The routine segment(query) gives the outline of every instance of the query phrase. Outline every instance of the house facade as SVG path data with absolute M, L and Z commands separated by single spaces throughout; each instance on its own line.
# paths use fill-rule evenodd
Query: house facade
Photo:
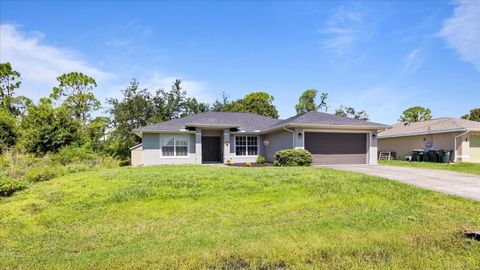
M 142 144 L 131 148 L 132 154 L 132 166 L 145 165 L 220 163 L 230 162 L 234 163 L 255 162 L 259 155 L 265 156 L 267 162 L 272 162 L 277 151 L 287 149 L 307 149 L 312 153 L 315 164 L 377 164 L 377 132 L 386 128 L 385 125 L 313 111 L 283 120 L 271 118 L 249 113 L 227 112 L 206 112 L 187 117 L 159 123 L 135 129 L 134 133 L 142 138 Z
M 415 149 L 427 149 L 446 150 L 451 151 L 451 162 L 480 162 L 480 122 L 454 118 L 439 118 L 426 121 L 409 123 L 401 123 L 395 124 L 392 128 L 379 133 L 379 138 L 378 147 L 379 151 L 391 151 L 396 152 L 397 159 L 401 159 Z

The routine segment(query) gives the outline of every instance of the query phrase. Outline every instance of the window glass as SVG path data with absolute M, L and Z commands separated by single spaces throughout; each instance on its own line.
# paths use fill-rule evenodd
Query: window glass
M 188 136 L 182 135 L 174 136 L 162 135 L 160 140 L 162 149 L 162 156 L 187 156 L 188 154 Z
M 258 144 L 258 138 L 255 136 L 236 136 L 235 139 L 236 147 L 235 151 L 237 155 L 242 156 L 251 155 L 253 156 L 258 155 L 258 147 L 257 142 Z

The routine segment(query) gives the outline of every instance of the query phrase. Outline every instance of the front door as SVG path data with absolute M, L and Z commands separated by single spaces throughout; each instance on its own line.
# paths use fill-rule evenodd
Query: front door
M 202 162 L 221 162 L 220 155 L 220 137 L 202 137 Z

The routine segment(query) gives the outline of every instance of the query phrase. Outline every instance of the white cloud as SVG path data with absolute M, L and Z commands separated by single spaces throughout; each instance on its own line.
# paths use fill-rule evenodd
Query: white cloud
M 348 52 L 355 42 L 359 41 L 359 40 L 368 36 L 372 29 L 366 20 L 359 4 L 353 4 L 343 5 L 339 7 L 331 17 L 327 19 L 325 28 L 319 32 L 325 36 L 325 38 L 322 43 L 322 48 L 332 51 L 338 55 L 343 55 Z
M 456 49 L 462 60 L 474 64 L 480 71 L 480 1 L 476 0 L 469 1 L 460 1 L 454 11 L 454 15 L 445 21 L 439 35 L 444 38 L 448 46 L 448 47 Z
M 173 84 L 176 79 L 182 79 L 182 88 L 187 91 L 187 96 L 194 97 L 199 100 L 205 102 L 210 102 L 214 101 L 214 97 L 211 96 L 206 90 L 206 83 L 201 81 L 187 80 L 183 80 L 181 76 L 164 75 L 157 71 L 149 73 L 148 77 L 140 78 L 139 81 L 142 87 L 147 88 L 151 91 L 155 91 L 161 89 L 170 90 Z
M 22 85 L 19 91 L 19 94 L 27 95 L 32 98 L 36 99 L 50 94 L 52 87 L 56 85 L 56 77 L 63 73 L 76 71 L 84 73 L 100 81 L 110 78 L 112 75 L 108 73 L 90 65 L 81 59 L 74 51 L 49 45 L 43 43 L 44 35 L 39 32 L 32 32 L 27 34 L 20 32 L 17 26 L 10 24 L 0 24 L 0 62 L 10 62 L 13 68 L 21 73 L 22 79 Z
M 415 71 L 421 66 L 422 60 L 419 49 L 415 49 L 406 55 L 405 60 L 405 67 L 408 72 L 413 72 Z
M 121 97 L 121 91 L 128 83 L 127 78 L 131 78 L 138 74 L 142 74 L 138 78 L 141 86 L 149 88 L 152 92 L 160 88 L 169 89 L 176 78 L 182 79 L 182 76 L 173 76 L 165 72 L 153 71 L 147 67 L 142 67 L 133 74 L 125 74 L 125 70 L 117 70 L 118 72 L 107 72 L 86 62 L 73 50 L 50 45 L 45 42 L 45 36 L 39 32 L 23 33 L 18 26 L 10 24 L 0 24 L 0 62 L 11 62 L 14 69 L 21 73 L 22 79 L 22 85 L 18 91 L 18 95 L 25 95 L 35 100 L 49 95 L 53 87 L 57 84 L 56 77 L 64 73 L 76 71 L 84 73 L 96 79 L 98 86 L 96 90 L 96 95 L 103 104 L 106 97 Z M 206 91 L 206 82 L 191 80 L 183 80 L 183 88 L 187 91 L 187 95 L 205 102 L 211 102 L 215 99 Z

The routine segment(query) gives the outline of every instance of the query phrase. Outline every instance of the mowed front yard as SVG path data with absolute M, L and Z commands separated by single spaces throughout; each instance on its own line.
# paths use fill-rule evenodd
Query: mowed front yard
M 462 230 L 480 227 L 480 202 L 446 195 L 371 176 L 316 167 L 300 168 L 241 168 L 202 166 L 165 166 L 142 168 L 124 168 L 80 173 L 37 184 L 24 191 L 0 200 L 0 268 L 39 269 L 65 269 L 70 268 L 93 269 L 121 268 L 190 269 L 351 269 L 357 268 L 476 269 L 480 267 L 480 242 L 462 237 Z
M 380 160 L 379 163 L 381 165 L 397 166 L 406 167 L 410 167 L 430 169 L 447 170 L 462 173 L 480 175 L 480 163 L 453 163 L 447 164 L 443 163 L 423 162 L 412 162 L 397 160 L 389 160 L 391 161 L 384 160 Z

